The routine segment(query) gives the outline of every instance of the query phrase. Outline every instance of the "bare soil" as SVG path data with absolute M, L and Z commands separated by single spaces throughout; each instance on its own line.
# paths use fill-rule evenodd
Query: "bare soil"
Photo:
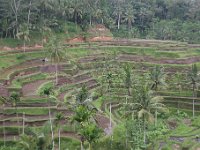
M 89 56 L 79 59 L 79 61 L 77 62 L 81 63 L 94 62 L 101 61 L 105 61 L 106 59 L 106 57 L 104 56 Z
M 0 84 L 0 96 L 7 97 L 9 97 L 9 91 L 8 90 L 5 86 Z
M 24 97 L 35 95 L 37 95 L 37 92 L 38 88 L 44 83 L 49 81 L 47 80 L 39 80 L 35 81 L 31 83 L 25 84 L 22 88 L 22 93 Z
M 23 53 L 24 49 L 23 51 L 24 47 L 20 46 L 13 48 L 6 46 L 5 46 L 1 48 L 0 47 L 0 51 L 22 51 Z M 25 49 L 26 51 L 33 50 L 37 50 L 43 48 L 43 46 L 38 44 L 33 45 L 35 46 L 26 46 Z
M 118 60 L 121 61 L 126 61 L 141 62 L 148 62 L 158 64 L 190 64 L 198 62 L 200 62 L 200 57 L 194 57 L 182 59 L 168 59 L 164 58 L 160 59 L 156 59 L 152 57 L 148 56 L 144 56 L 130 55 L 123 54 L 119 56 L 118 55 Z
M 109 118 L 108 118 L 101 114 L 97 114 L 96 117 L 97 122 L 99 126 L 103 129 L 104 129 L 108 128 L 110 123 Z

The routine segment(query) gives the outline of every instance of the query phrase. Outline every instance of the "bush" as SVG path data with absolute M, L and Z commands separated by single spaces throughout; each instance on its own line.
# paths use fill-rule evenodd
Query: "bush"
M 22 54 L 20 55 L 18 55 L 16 56 L 17 60 L 22 60 L 26 58 L 26 55 Z

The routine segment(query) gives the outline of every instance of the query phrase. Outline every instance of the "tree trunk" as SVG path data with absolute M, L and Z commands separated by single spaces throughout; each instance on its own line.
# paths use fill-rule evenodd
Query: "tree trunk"
M 83 150 L 83 142 L 81 140 L 81 150 Z
M 178 105 L 178 109 L 177 107 L 178 110 L 177 111 L 179 115 L 179 100 L 177 101 Z
M 76 16 L 74 16 L 76 27 L 77 30 L 77 13 L 76 10 L 74 15 Z
M 112 111 L 111 102 L 110 103 L 110 127 L 109 125 L 111 131 L 112 126 L 111 115 Z
M 60 126 L 59 129 L 59 134 L 58 132 L 59 140 L 59 150 L 60 150 L 61 146 L 60 135 Z
M 195 85 L 193 83 L 193 119 L 195 116 L 195 99 L 194 101 L 195 95 Z
M 25 126 L 25 112 L 23 112 L 23 133 L 21 134 L 24 134 Z
M 3 107 L 3 117 L 4 115 L 3 122 L 3 129 L 4 143 L 4 148 L 6 143 L 5 140 L 6 142 L 6 138 L 5 125 L 5 117 L 4 104 Z
M 120 24 L 121 18 L 121 14 L 119 12 L 118 19 L 118 31 L 120 28 Z
M 144 138 L 143 136 L 144 144 L 145 146 L 146 143 L 146 130 L 145 123 L 145 119 L 143 117 L 143 130 Z
M 5 38 L 7 38 L 8 34 L 8 30 L 6 28 L 6 33 Z
M 26 50 L 25 45 L 26 47 L 25 38 L 24 41 L 23 46 L 24 52 L 24 54 Z
M 58 84 L 58 64 L 56 62 L 55 66 L 56 72 L 56 82 L 55 82 L 57 86 Z
M 32 0 L 30 0 L 29 6 L 28 17 L 27 16 L 28 20 L 27 21 L 29 27 L 30 21 L 30 16 L 31 12 Z
M 89 150 L 91 150 L 91 143 L 89 143 Z
M 131 96 L 131 92 L 129 87 L 128 90 L 128 96 Z
M 16 34 L 18 34 L 18 11 L 20 4 L 21 1 L 18 2 L 18 4 L 17 6 L 16 0 L 13 0 L 14 6 L 11 4 L 11 6 L 15 16 L 16 26 L 15 30 L 16 28 Z
M 102 17 L 101 22 L 103 25 L 104 23 L 104 19 Z
M 92 26 L 92 16 L 90 14 L 90 26 Z
M 17 106 L 15 106 L 16 115 L 17 119 L 18 131 L 19 136 L 20 134 L 19 121 L 19 117 L 17 109 Z M 15 105 L 17 105 L 16 103 Z
M 51 115 L 50 100 L 49 102 L 49 120 L 51 129 L 52 143 L 52 150 L 54 150 L 54 136 L 53 127 Z
M 157 125 L 157 110 L 156 108 L 155 115 L 155 128 Z

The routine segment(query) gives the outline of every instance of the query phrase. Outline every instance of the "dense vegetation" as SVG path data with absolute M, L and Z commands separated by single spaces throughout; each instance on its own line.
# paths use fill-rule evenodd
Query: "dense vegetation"
M 114 36 L 121 37 L 151 38 L 166 40 L 178 40 L 193 43 L 198 43 L 200 40 L 199 26 L 200 16 L 199 6 L 200 8 L 200 0 L 0 0 L 0 33 L 1 37 L 19 37 L 23 35 L 19 32 L 23 32 L 26 36 L 29 32 L 43 33 L 49 27 L 57 32 L 66 31 L 66 22 L 70 21 L 80 25 L 83 30 L 86 30 L 89 25 L 98 24 L 105 24 L 114 34 Z M 28 39 L 27 35 L 25 39 Z
M 117 150 L 126 149 L 143 150 L 162 149 L 176 150 L 187 149 L 196 150 L 200 147 L 199 142 L 200 129 L 199 116 L 200 113 L 199 92 L 198 88 L 200 79 L 199 73 L 200 60 L 195 56 L 200 54 L 199 47 L 192 47 L 184 43 L 151 40 L 145 41 L 130 41 L 124 45 L 124 40 L 117 40 L 117 43 L 113 42 L 89 43 L 75 43 L 71 48 L 71 44 L 64 44 L 54 36 L 50 37 L 44 48 L 36 50 L 32 49 L 27 49 L 24 53 L 24 49 L 5 51 L 1 50 L 0 69 L 0 105 L 0 149 L 5 150 L 44 150 L 57 149 L 61 150 L 68 149 L 72 150 L 77 149 Z M 45 56 L 51 61 L 42 61 Z
M 199 88 L 200 82 L 200 44 L 200 17 L 200 0 L 0 0 L 0 127 L 0 150 L 82 150 L 86 149 L 94 150 L 200 150 L 200 92 Z M 135 40 L 132 38 L 144 38 Z

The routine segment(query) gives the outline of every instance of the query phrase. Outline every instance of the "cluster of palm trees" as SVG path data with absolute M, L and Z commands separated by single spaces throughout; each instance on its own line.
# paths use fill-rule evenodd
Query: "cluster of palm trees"
M 143 145 L 147 144 L 146 131 L 148 127 L 149 122 L 154 122 L 155 127 L 157 126 L 158 114 L 163 113 L 167 113 L 168 111 L 167 107 L 163 104 L 164 100 L 163 96 L 159 96 L 159 90 L 162 88 L 167 88 L 166 79 L 167 76 L 164 70 L 164 67 L 158 65 L 152 68 L 149 72 L 142 75 L 133 74 L 133 71 L 130 66 L 126 64 L 123 68 L 123 80 L 124 86 L 127 90 L 126 102 L 122 104 L 124 104 L 125 115 L 128 119 L 126 120 L 129 121 L 131 117 L 136 127 L 138 125 L 138 130 L 143 131 Z M 189 80 L 192 86 L 193 100 L 193 108 L 192 110 L 194 118 L 195 114 L 195 103 L 196 91 L 198 84 L 200 78 L 199 77 L 198 70 L 196 64 L 193 64 L 191 69 L 187 75 L 187 81 Z M 107 80 L 106 85 L 107 83 L 107 92 L 109 95 L 109 97 L 112 97 L 112 93 L 111 90 L 115 85 L 113 81 L 115 73 L 109 72 L 107 70 L 107 75 L 103 75 Z M 181 89 L 184 74 L 176 73 L 176 81 L 179 92 Z M 112 120 L 111 115 L 111 111 L 112 107 L 110 102 L 110 121 Z M 135 124 L 140 123 L 137 125 Z M 116 75 L 119 76 L 121 75 Z
M 123 82 L 124 86 L 127 90 L 126 103 L 123 103 L 126 115 L 128 119 L 138 123 L 138 127 L 140 131 L 143 131 L 143 141 L 144 145 L 147 144 L 147 139 L 146 132 L 148 128 L 148 122 L 154 122 L 156 128 L 157 124 L 157 118 L 159 113 L 168 111 L 165 105 L 162 103 L 164 99 L 158 95 L 158 89 L 161 88 L 166 87 L 166 75 L 163 67 L 155 66 L 148 74 L 140 75 L 141 76 L 134 74 L 130 65 L 125 65 L 123 68 Z M 91 104 L 92 100 L 85 86 L 84 85 L 76 96 L 75 102 L 73 104 L 69 103 L 71 107 L 72 106 L 74 114 L 71 119 L 72 121 L 77 123 L 78 128 L 77 132 L 81 135 L 81 148 L 83 148 L 84 141 L 88 141 L 90 150 L 91 148 L 91 144 L 100 138 L 102 134 L 102 132 L 96 124 L 95 115 L 98 111 Z M 26 146 L 28 150 L 31 147 L 26 142 L 30 141 L 34 141 L 36 148 L 45 138 L 47 141 L 43 146 L 55 148 L 54 137 L 54 128 L 51 109 L 50 105 L 50 101 L 52 94 L 52 88 L 46 88 L 43 92 L 49 99 L 49 121 L 51 137 L 52 138 L 47 140 L 46 133 L 39 134 L 31 132 L 31 134 L 26 134 L 23 132 L 20 144 L 20 146 Z M 65 54 L 61 43 L 55 36 L 48 39 L 50 40 L 46 44 L 46 48 L 50 57 L 52 61 L 55 65 L 56 75 L 55 85 L 59 84 L 58 83 L 58 67 L 60 62 Z M 196 91 L 198 86 L 199 78 L 198 70 L 196 64 L 193 64 L 191 70 L 188 74 L 188 78 L 192 86 L 193 100 L 193 118 L 195 115 L 195 103 Z M 114 86 L 115 78 L 121 76 L 113 72 L 109 69 L 102 77 L 106 84 L 106 91 L 111 99 L 112 94 L 111 90 Z M 59 150 L 60 150 L 61 146 L 61 129 L 62 125 L 61 121 L 65 119 L 65 116 L 61 113 L 56 114 L 55 125 L 57 126 L 59 142 Z M 10 99 L 16 109 L 16 114 L 18 119 L 17 104 L 20 100 L 18 93 L 11 93 Z M 177 74 L 177 86 L 181 92 L 181 74 Z M 112 107 L 110 101 L 110 129 L 112 126 Z

